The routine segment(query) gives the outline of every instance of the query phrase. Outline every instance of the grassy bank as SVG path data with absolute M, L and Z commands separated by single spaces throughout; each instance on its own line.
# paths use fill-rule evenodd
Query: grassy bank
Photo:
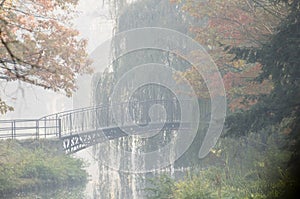
M 0 196 L 7 194 L 33 190 L 42 187 L 56 187 L 67 186 L 81 183 L 84 184 L 87 180 L 87 174 L 83 168 L 84 166 L 82 161 L 63 154 L 54 144 L 48 141 L 41 141 L 39 142 L 27 140 L 22 142 L 13 140 L 0 140 Z
M 299 198 L 299 162 L 290 162 L 292 152 L 282 147 L 286 145 L 286 135 L 273 133 L 265 138 L 265 143 L 261 142 L 261 138 L 257 133 L 253 133 L 242 139 L 236 138 L 220 138 L 217 144 L 204 159 L 202 159 L 203 164 L 197 168 L 196 166 L 188 172 L 184 179 L 174 179 L 166 174 L 149 180 L 150 184 L 146 190 L 149 199 L 163 199 L 167 198 L 178 199 L 217 199 L 221 198 L 232 199 L 290 199 Z

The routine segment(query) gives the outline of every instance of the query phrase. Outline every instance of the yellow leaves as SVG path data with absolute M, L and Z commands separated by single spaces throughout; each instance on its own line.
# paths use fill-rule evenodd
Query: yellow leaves
M 1 11 L 3 7 L 10 8 L 13 6 L 13 0 L 5 0 L 1 3 L 3 3 L 1 7 L 0 6 Z
M 220 157 L 222 153 L 222 150 L 220 149 L 212 149 L 209 151 L 218 157 Z
M 259 162 L 258 160 L 257 165 L 262 168 L 265 167 L 265 162 L 261 162 L 263 161 Z
M 246 64 L 246 61 L 244 60 L 237 60 L 232 62 L 233 67 L 238 68 L 244 68 Z
M 181 0 L 170 0 L 170 3 L 181 3 L 183 1 Z
M 0 97 L 0 114 L 4 114 L 8 112 L 9 111 L 13 111 L 14 110 L 13 107 L 9 106 L 3 101 L 2 100 Z
M 174 78 L 176 81 L 176 82 L 180 84 L 181 83 L 187 82 L 188 84 L 192 86 L 193 90 L 198 97 L 205 98 L 209 98 L 210 94 L 209 93 L 206 85 L 203 78 L 202 78 L 195 67 L 191 67 L 191 68 L 183 72 L 178 72 L 176 73 Z M 186 93 L 190 95 L 193 93 Z
M 293 126 L 296 122 L 296 117 L 290 117 L 282 119 L 281 123 L 280 121 L 279 129 L 280 133 L 285 134 L 283 135 L 288 135 L 292 132 Z
M 206 174 L 200 172 L 198 175 L 192 175 L 183 180 L 181 180 L 175 183 L 175 187 L 173 193 L 173 195 L 174 199 L 178 199 L 197 198 L 213 198 L 213 194 L 214 195 L 212 190 L 215 190 L 216 188 L 213 181 L 205 176 Z

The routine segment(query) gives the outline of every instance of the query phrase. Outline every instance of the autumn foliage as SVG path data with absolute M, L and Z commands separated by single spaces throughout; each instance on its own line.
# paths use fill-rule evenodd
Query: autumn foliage
M 283 4 L 273 4 L 266 0 L 258 1 L 239 0 L 227 1 L 212 0 L 208 1 L 188 0 L 184 1 L 178 0 L 172 0 L 171 3 L 177 3 L 184 11 L 195 19 L 195 22 L 191 24 L 190 31 L 195 35 L 194 39 L 204 46 L 213 59 L 222 74 L 230 109 L 233 111 L 240 109 L 246 109 L 257 102 L 255 97 L 248 97 L 252 96 L 269 93 L 273 87 L 270 81 L 266 80 L 261 83 L 253 81 L 261 72 L 261 65 L 259 62 L 250 64 L 241 59 L 236 59 L 235 54 L 230 51 L 234 48 L 243 47 L 259 47 L 263 44 L 268 41 L 269 36 L 273 34 L 280 21 L 280 18 L 285 16 L 287 12 Z M 181 74 L 191 83 L 201 90 L 205 87 L 203 80 L 195 77 L 193 68 Z M 209 95 L 202 92 L 198 92 L 200 98 Z
M 69 96 L 75 91 L 75 79 L 78 74 L 89 72 L 89 61 L 87 57 L 86 49 L 87 41 L 79 38 L 79 32 L 73 28 L 71 22 L 76 13 L 74 10 L 78 2 L 77 0 L 4 0 L 0 2 L 0 78 L 9 81 L 13 81 L 18 80 L 39 86 L 59 92 L 62 92 Z

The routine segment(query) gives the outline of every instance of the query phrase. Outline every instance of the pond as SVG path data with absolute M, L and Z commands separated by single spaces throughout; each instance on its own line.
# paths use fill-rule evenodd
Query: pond
M 146 198 L 144 189 L 149 185 L 149 179 L 154 177 L 162 173 L 167 173 L 176 178 L 182 178 L 186 173 L 188 169 L 178 169 L 170 168 L 154 173 L 142 173 L 138 174 L 128 173 L 119 172 L 111 169 L 101 164 L 101 161 L 94 155 L 93 148 L 91 147 L 77 153 L 72 156 L 82 159 L 86 164 L 86 170 L 89 175 L 89 179 L 88 183 L 84 186 L 65 187 L 57 189 L 51 189 L 47 188 L 41 189 L 28 193 L 19 193 L 17 196 L 5 197 L 7 199 L 51 199 L 121 199 L 141 199 Z
M 48 189 L 41 189 L 34 192 L 28 193 L 20 193 L 15 196 L 11 196 L 11 197 L 6 196 L 5 199 L 51 199 L 68 199 L 72 198 L 73 199 L 86 199 L 84 187 L 73 187 L 71 188 L 64 188 L 52 190 Z
M 183 178 L 186 174 L 188 168 L 175 169 L 171 167 L 166 169 L 160 170 L 159 172 L 145 173 L 126 173 L 114 170 L 103 165 L 93 154 L 92 148 L 89 148 L 76 154 L 76 158 L 77 157 L 82 159 L 89 164 L 86 169 L 90 176 L 89 181 L 84 191 L 84 197 L 88 199 L 140 199 L 146 198 L 146 194 L 144 189 L 149 186 L 149 179 L 150 179 L 163 173 L 167 173 L 174 178 Z

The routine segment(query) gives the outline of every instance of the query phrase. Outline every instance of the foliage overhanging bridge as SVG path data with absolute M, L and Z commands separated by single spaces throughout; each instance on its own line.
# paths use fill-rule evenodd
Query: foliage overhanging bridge
M 178 100 L 149 100 L 145 101 L 139 101 L 125 102 L 111 105 L 87 107 L 53 114 L 37 119 L 0 120 L 0 139 L 24 139 L 28 138 L 41 139 L 58 139 L 62 144 L 63 150 L 68 154 L 74 153 L 93 145 L 106 141 L 130 135 L 139 135 L 145 133 L 168 131 L 177 131 L 179 128 L 189 130 L 192 126 L 191 121 L 182 121 L 181 114 L 182 109 L 192 110 L 195 105 L 189 100 L 179 102 Z M 210 102 L 200 104 L 199 108 L 200 112 L 200 120 L 206 118 L 210 113 Z M 165 112 L 155 112 L 155 121 L 151 121 L 149 114 L 149 109 L 154 105 L 159 105 L 164 107 Z

